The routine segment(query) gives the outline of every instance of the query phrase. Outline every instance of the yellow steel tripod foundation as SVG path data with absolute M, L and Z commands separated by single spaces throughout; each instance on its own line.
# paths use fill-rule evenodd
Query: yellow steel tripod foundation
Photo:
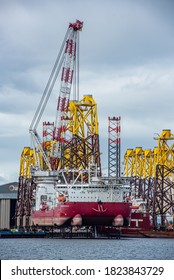
M 66 140 L 62 148 L 62 168 L 66 168 L 68 169 L 72 168 L 77 169 L 84 169 L 88 168 L 91 163 L 96 164 L 96 165 L 101 176 L 100 154 L 99 145 L 98 124 L 98 120 L 97 105 L 95 101 L 91 95 L 86 95 L 79 101 L 71 101 L 69 105 L 69 117 L 67 123 L 66 130 L 71 134 L 70 141 Z
M 143 178 L 152 177 L 156 177 L 156 168 L 157 164 L 164 165 L 168 167 L 168 168 L 172 168 L 174 165 L 174 136 L 171 132 L 170 130 L 163 130 L 159 137 L 158 137 L 154 139 L 158 141 L 158 146 L 153 149 L 154 150 L 147 149 L 143 150 L 142 148 L 138 147 L 133 150 L 134 149 L 128 149 L 124 155 L 124 159 L 125 175 L 129 177 L 136 176 Z
M 34 153 L 33 151 L 34 150 L 29 147 L 24 147 L 24 148 L 21 154 L 20 161 L 19 183 L 18 186 L 18 194 L 16 208 L 16 226 L 20 227 L 26 225 L 24 226 L 29 226 L 30 224 L 31 209 L 32 205 L 33 191 L 33 186 L 34 186 L 31 181 L 31 166 L 35 165 Z
M 174 136 L 171 132 L 171 130 L 163 130 L 161 133 L 155 140 L 157 140 L 157 146 L 152 150 L 148 149 L 144 150 L 139 148 L 132 149 L 128 149 L 125 154 L 124 159 L 125 175 L 132 178 L 132 183 L 131 188 L 135 191 L 135 195 L 143 197 L 147 202 L 147 210 L 154 214 L 153 215 L 154 225 L 156 225 L 156 219 L 157 215 L 161 215 L 161 225 L 163 229 L 165 226 L 165 217 L 167 214 L 174 215 L 174 152 Z

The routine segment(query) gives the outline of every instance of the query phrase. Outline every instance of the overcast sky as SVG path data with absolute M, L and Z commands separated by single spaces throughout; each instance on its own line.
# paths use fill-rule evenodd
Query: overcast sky
M 18 180 L 20 155 L 24 146 L 31 146 L 29 132 L 29 127 L 43 92 L 69 23 L 74 22 L 78 19 L 84 22 L 83 30 L 80 34 L 80 98 L 85 94 L 92 94 L 98 105 L 100 138 L 102 157 L 102 166 L 104 170 L 107 166 L 107 160 L 108 116 L 121 116 L 121 151 L 122 159 L 127 148 L 134 148 L 140 145 L 143 149 L 152 148 L 158 144 L 153 138 L 155 133 L 160 133 L 164 129 L 170 129 L 174 133 L 174 15 L 174 0 L 168 0 L 72 0 L 29 0 L 0 0 L 0 7 L 0 145 L 0 184 Z M 56 112 L 53 101 L 52 105 L 53 119 Z

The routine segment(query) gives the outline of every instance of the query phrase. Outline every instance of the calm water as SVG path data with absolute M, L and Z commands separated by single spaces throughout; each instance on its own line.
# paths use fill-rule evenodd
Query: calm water
M 119 240 L 115 239 L 43 239 L 0 239 L 0 260 L 19 260 L 36 259 L 45 260 L 43 259 L 52 260 L 64 259 L 67 260 L 103 260 L 101 259 L 110 260 L 108 259 L 114 260 L 118 259 L 123 260 L 129 259 L 130 260 L 138 259 L 141 260 L 145 259 L 167 260 L 171 259 L 174 260 L 174 239 L 166 239 L 134 238 L 123 238 Z

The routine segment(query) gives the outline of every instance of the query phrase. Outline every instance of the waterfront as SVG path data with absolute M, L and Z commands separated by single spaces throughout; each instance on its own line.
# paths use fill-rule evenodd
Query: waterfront
M 173 248 L 174 244 L 174 239 L 146 238 L 132 238 L 110 239 L 41 239 L 0 239 L 0 259 L 3 260 L 74 260 L 142 260 L 174 260 L 174 252 Z

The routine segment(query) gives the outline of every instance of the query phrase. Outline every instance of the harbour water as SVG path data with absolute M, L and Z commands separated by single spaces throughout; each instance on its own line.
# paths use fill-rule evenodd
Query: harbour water
M 174 260 L 174 239 L 156 238 L 132 238 L 110 239 L 35 239 L 37 238 L 29 239 L 16 239 L 0 239 L 0 259 L 3 260 L 137 260 Z

